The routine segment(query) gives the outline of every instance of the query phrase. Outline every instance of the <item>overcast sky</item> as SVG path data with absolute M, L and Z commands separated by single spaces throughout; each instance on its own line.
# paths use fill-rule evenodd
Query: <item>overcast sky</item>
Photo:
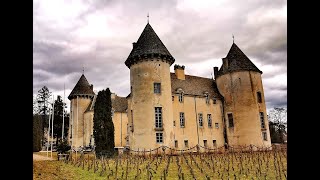
M 34 0 L 33 9 L 33 96 L 37 94 L 38 90 L 45 86 L 56 96 L 63 95 L 64 83 L 67 103 L 69 108 L 69 101 L 67 97 L 81 76 L 84 66 L 84 73 L 89 83 L 94 85 L 94 90 L 97 92 L 108 87 L 119 96 L 127 96 L 130 90 L 129 79 L 130 81 L 129 70 L 124 63 L 132 48 L 132 43 L 137 41 L 147 22 L 147 13 L 150 15 L 149 22 L 157 34 L 175 59 L 175 64 L 184 65 L 186 74 L 211 78 L 214 66 L 220 67 L 222 63 L 221 58 L 226 56 L 232 44 L 232 34 L 234 34 L 235 42 L 240 48 L 263 73 L 262 75 L 267 109 L 275 107 L 287 107 L 287 0 L 281 0 L 200 0 L 72 0 L 67 1 L 55 0 Z M 173 72 L 173 64 L 170 71 Z

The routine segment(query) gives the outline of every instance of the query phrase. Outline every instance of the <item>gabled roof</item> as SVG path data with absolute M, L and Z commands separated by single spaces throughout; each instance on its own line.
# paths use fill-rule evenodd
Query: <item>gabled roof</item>
M 95 94 L 89 83 L 83 73 L 82 75 L 73 89 L 68 97 L 69 100 L 73 99 L 74 96 L 79 95 L 87 95 L 91 96 L 95 95 Z
M 173 94 L 176 93 L 179 88 L 181 88 L 182 89 L 184 94 L 187 95 L 191 95 L 204 96 L 205 92 L 209 93 L 209 98 L 214 98 L 221 99 L 223 98 L 221 94 L 219 92 L 217 88 L 216 83 L 213 79 L 188 75 L 185 75 L 185 80 L 181 80 L 176 77 L 175 73 L 170 73 L 171 77 L 171 89 Z
M 262 73 L 252 62 L 241 50 L 235 43 L 233 43 L 226 57 L 226 58 L 228 62 L 228 68 L 226 69 L 225 70 L 223 64 L 217 74 L 218 75 L 224 75 L 222 74 L 238 71 L 255 71 L 261 73 Z
M 133 48 L 124 64 L 126 65 L 129 69 L 132 64 L 137 62 L 143 58 L 148 57 L 148 58 L 157 57 L 164 59 L 170 63 L 171 66 L 173 64 L 175 60 L 162 42 L 158 36 L 149 23 L 145 26 L 145 27 L 137 42 L 133 44 Z
M 112 107 L 115 112 L 126 112 L 128 105 L 126 97 L 122 97 L 115 95 L 115 98 L 113 99 L 111 99 Z M 85 112 L 94 111 L 95 101 L 96 103 L 96 97 L 98 96 L 94 96 L 93 100 L 90 103 L 87 108 Z

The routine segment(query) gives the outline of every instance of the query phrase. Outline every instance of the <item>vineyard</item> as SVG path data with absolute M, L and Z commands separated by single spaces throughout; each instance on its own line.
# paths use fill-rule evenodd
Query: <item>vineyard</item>
M 287 179 L 287 153 L 286 148 L 268 150 L 250 151 L 239 151 L 230 150 L 222 152 L 220 151 L 208 151 L 204 153 L 199 153 L 196 151 L 183 151 L 178 152 L 165 153 L 165 147 L 155 153 L 143 151 L 132 153 L 127 153 L 111 158 L 102 157 L 98 159 L 92 154 L 79 154 L 79 152 L 77 157 L 74 153 L 67 159 L 63 162 L 92 173 L 97 174 L 105 179 L 192 179 Z

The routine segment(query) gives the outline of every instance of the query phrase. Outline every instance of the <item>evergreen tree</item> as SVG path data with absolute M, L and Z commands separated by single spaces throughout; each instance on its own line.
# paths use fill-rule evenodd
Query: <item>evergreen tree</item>
M 39 152 L 41 149 L 41 140 L 43 135 L 41 129 L 42 125 L 41 127 L 42 120 L 41 122 L 41 117 L 38 115 L 33 115 L 33 152 Z
M 94 115 L 93 120 L 94 124 L 93 128 L 93 132 L 95 144 L 95 150 L 98 157 L 100 157 L 101 154 L 104 155 L 110 156 L 114 154 L 114 145 L 115 147 L 114 138 L 114 125 L 112 119 L 111 112 L 112 108 L 111 99 L 111 93 L 108 87 L 106 90 L 99 91 L 96 100 L 94 108 Z
M 54 110 L 53 133 L 54 138 L 58 138 L 56 140 L 56 145 L 59 145 L 57 144 L 59 140 L 60 139 L 62 138 L 62 133 L 63 117 L 64 104 L 62 100 L 61 96 L 58 95 L 57 100 L 55 100 L 54 106 Z M 69 124 L 69 115 L 66 116 L 66 113 L 64 113 L 65 116 L 64 121 L 64 136 L 66 137 L 68 132 Z
M 36 101 L 38 105 L 38 114 L 42 116 L 41 131 L 42 135 L 44 132 L 44 128 L 47 127 L 48 127 L 48 121 L 49 107 L 50 103 L 49 103 L 51 95 L 52 94 L 46 86 L 43 86 L 38 92 L 36 99 Z M 45 140 L 43 135 L 43 137 L 42 142 L 46 141 Z

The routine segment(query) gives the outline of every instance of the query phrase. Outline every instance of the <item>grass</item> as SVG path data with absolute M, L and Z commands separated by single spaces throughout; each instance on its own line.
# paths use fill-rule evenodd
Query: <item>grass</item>
M 186 154 L 178 156 L 174 156 L 146 157 L 146 158 L 135 156 L 122 157 L 118 159 L 118 167 L 116 171 L 117 158 L 113 158 L 101 160 L 95 159 L 92 154 L 84 156 L 84 161 L 78 156 L 76 161 L 74 154 L 72 158 L 74 160 L 68 162 L 58 161 L 36 161 L 33 163 L 34 167 L 34 179 L 94 179 L 113 179 L 117 176 L 118 179 L 125 179 L 127 171 L 128 173 L 128 179 L 146 179 L 150 176 L 154 179 L 162 179 L 168 166 L 166 179 L 179 179 L 183 172 L 184 179 L 204 179 L 208 177 L 211 179 L 278 179 L 286 179 L 286 173 L 287 157 L 286 152 L 276 152 L 270 151 L 268 152 L 240 153 L 226 154 L 210 154 L 192 155 Z M 96 170 L 94 173 L 93 162 L 97 163 Z

